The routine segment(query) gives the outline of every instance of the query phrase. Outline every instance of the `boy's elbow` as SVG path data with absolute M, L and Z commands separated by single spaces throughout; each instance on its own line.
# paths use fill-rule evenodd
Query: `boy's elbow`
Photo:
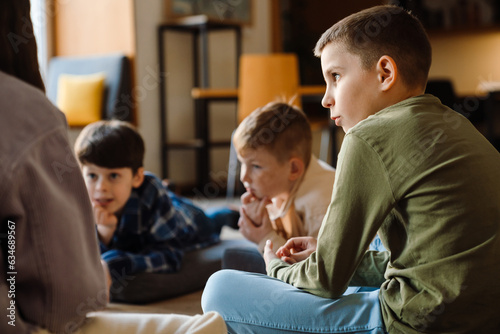
M 347 286 L 336 286 L 335 284 L 323 285 L 318 284 L 317 286 L 311 289 L 305 289 L 309 292 L 320 297 L 332 299 L 337 299 L 341 297 L 343 295 L 347 288 Z
M 346 288 L 332 288 L 324 291 L 326 292 L 321 297 L 332 299 L 337 299 L 341 297 L 344 293 L 346 290 Z

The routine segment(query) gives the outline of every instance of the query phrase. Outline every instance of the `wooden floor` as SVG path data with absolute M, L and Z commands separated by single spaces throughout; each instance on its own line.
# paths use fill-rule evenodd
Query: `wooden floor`
M 169 313 L 190 315 L 201 314 L 203 313 L 201 306 L 201 300 L 202 290 L 200 290 L 189 294 L 167 300 L 144 305 L 121 304 L 115 303 L 110 303 L 104 311 L 109 312 L 121 312 L 144 313 L 154 313 L 169 314 Z

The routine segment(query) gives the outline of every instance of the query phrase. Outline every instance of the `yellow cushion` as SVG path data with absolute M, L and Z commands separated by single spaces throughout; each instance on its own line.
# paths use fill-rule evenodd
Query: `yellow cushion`
M 61 74 L 58 79 L 57 106 L 65 113 L 67 120 L 69 126 L 84 126 L 101 119 L 103 95 L 105 76 L 102 72 L 88 75 L 79 75 Z

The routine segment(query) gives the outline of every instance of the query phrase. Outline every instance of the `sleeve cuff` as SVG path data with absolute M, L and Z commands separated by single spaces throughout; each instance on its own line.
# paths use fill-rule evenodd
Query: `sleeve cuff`
M 279 259 L 272 259 L 267 266 L 266 271 L 268 276 L 276 278 L 278 278 L 277 275 L 276 276 L 278 270 L 283 267 L 287 267 L 291 265 Z

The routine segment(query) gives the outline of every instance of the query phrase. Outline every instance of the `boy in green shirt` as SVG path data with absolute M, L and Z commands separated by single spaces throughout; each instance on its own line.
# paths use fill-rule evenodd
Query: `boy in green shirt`
M 330 110 L 330 117 L 347 132 L 339 156 L 331 203 L 317 239 L 305 237 L 291 239 L 274 254 L 269 241 L 265 253 L 268 275 L 280 279 L 228 271 L 217 272 L 208 282 L 203 298 L 204 311 L 216 310 L 222 314 L 230 330 L 241 332 L 252 330 L 260 332 L 385 333 L 498 333 L 500 328 L 500 226 L 500 154 L 465 118 L 441 104 L 437 98 L 424 94 L 431 58 L 430 43 L 419 21 L 401 8 L 393 6 L 377 6 L 354 14 L 340 21 L 325 32 L 316 45 L 315 53 L 320 59 L 327 88 L 322 104 Z M 342 295 L 349 285 L 378 286 L 380 291 Z M 389 252 L 365 251 L 377 232 Z

